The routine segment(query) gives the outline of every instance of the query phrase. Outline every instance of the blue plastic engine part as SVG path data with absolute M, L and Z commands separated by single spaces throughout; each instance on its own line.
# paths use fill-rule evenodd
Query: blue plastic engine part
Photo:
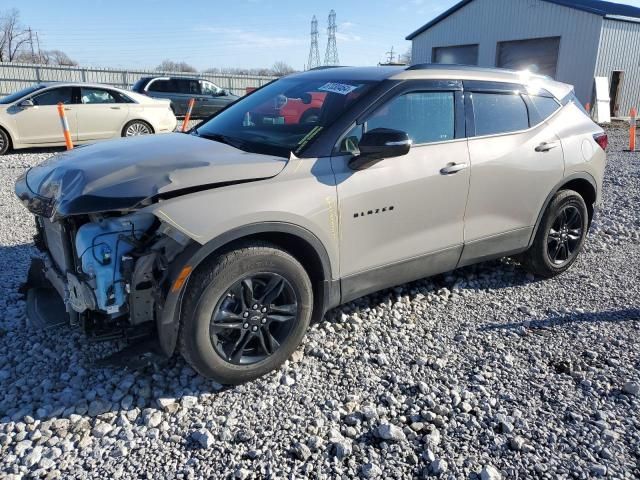
M 118 312 L 126 299 L 125 285 L 122 278 L 121 269 L 122 257 L 133 249 L 134 245 L 125 238 L 138 240 L 152 225 L 155 217 L 151 214 L 145 213 L 135 213 L 129 215 L 113 218 L 106 218 L 82 225 L 78 230 L 75 241 L 77 255 L 81 255 L 81 263 L 82 271 L 90 278 L 89 283 L 94 289 L 97 309 L 113 314 Z

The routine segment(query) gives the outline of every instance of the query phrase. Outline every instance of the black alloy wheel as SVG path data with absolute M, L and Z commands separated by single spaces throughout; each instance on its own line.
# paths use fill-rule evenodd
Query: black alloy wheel
M 551 262 L 557 266 L 561 266 L 571 260 L 576 253 L 583 237 L 583 221 L 582 214 L 576 206 L 572 205 L 568 205 L 558 212 L 558 213 L 552 224 L 547 237 L 547 253 Z
M 252 240 L 236 244 L 203 262 L 189 278 L 181 311 L 178 344 L 181 354 L 197 372 L 222 384 L 238 384 L 255 379 L 276 369 L 286 361 L 299 346 L 311 320 L 314 302 L 312 282 L 306 270 L 296 258 L 278 246 L 261 240 Z
M 227 362 L 239 365 L 247 365 L 259 362 L 274 354 L 289 335 L 295 322 L 298 309 L 298 301 L 294 290 L 287 280 L 277 273 L 265 272 L 247 276 L 230 287 L 216 307 L 211 318 L 210 329 L 211 342 L 217 353 Z

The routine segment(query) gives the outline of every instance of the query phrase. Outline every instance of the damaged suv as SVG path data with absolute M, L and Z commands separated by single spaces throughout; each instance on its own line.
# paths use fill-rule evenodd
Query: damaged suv
M 501 256 L 517 256 L 528 269 L 547 278 L 570 268 L 583 244 L 601 194 L 607 137 L 579 105 L 570 86 L 526 73 L 464 67 L 416 66 L 411 67 L 329 68 L 297 74 L 272 82 L 219 112 L 188 133 L 117 140 L 64 152 L 29 170 L 16 184 L 16 195 L 36 217 L 36 244 L 43 252 L 30 269 L 29 316 L 45 317 L 57 311 L 39 296 L 55 290 L 62 313 L 96 339 L 155 337 L 167 357 L 179 351 L 198 372 L 228 385 L 248 381 L 279 367 L 297 347 L 312 319 L 320 319 L 328 309 L 374 291 Z M 286 115 L 288 104 L 295 106 L 296 116 Z

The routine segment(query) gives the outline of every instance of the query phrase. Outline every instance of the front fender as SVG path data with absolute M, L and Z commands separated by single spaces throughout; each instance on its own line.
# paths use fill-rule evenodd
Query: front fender
M 202 245 L 193 240 L 176 258 L 171 265 L 166 288 L 167 294 L 164 303 L 157 316 L 157 327 L 159 342 L 164 353 L 169 357 L 174 353 L 179 333 L 181 312 L 183 297 L 189 285 L 191 273 L 196 270 L 199 265 L 215 251 L 232 242 L 253 235 L 263 233 L 285 233 L 296 237 L 310 245 L 317 254 L 322 266 L 323 274 L 320 292 L 321 297 L 320 302 L 322 314 L 329 308 L 336 306 L 339 302 L 339 289 L 335 286 L 339 283 L 331 281 L 332 275 L 331 264 L 328 253 L 318 238 L 312 233 L 300 226 L 281 222 L 263 222 L 244 226 L 226 232 Z M 174 288 L 183 271 L 188 271 L 188 276 L 179 283 L 180 288 Z

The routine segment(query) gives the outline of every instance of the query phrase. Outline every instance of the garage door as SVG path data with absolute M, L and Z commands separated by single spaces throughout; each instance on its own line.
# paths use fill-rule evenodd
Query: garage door
M 504 42 L 498 42 L 498 52 L 497 67 L 518 70 L 528 69 L 533 72 L 549 76 L 555 78 L 560 44 L 560 37 L 545 38 Z
M 478 65 L 478 44 L 474 45 L 453 46 L 445 47 L 437 47 L 433 49 L 432 60 L 433 63 L 448 64 L 471 65 Z

